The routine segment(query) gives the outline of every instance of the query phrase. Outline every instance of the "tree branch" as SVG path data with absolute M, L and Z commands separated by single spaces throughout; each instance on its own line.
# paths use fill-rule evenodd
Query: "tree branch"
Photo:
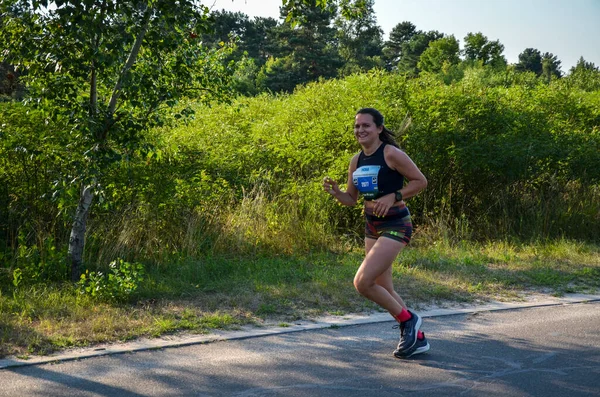
M 91 67 L 90 86 L 90 108 L 89 113 L 92 117 L 96 115 L 98 111 L 97 104 L 97 69 L 96 60 L 92 59 Z M 106 0 L 103 0 L 100 11 L 99 21 L 98 25 L 103 23 L 106 10 Z M 94 52 L 97 53 L 101 38 L 101 34 L 96 30 L 96 36 L 93 45 Z
M 118 99 L 120 95 L 123 82 L 129 71 L 135 62 L 139 53 L 141 46 L 149 25 L 152 10 L 147 4 L 142 19 L 142 27 L 136 39 L 126 62 L 122 70 L 112 93 L 107 112 L 108 119 L 111 119 L 116 109 Z M 105 140 L 109 129 L 106 128 L 101 138 Z

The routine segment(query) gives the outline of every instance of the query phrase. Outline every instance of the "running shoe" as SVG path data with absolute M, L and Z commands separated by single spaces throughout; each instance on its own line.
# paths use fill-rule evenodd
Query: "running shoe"
M 423 339 L 417 339 L 416 343 L 411 349 L 405 352 L 398 350 L 394 351 L 394 357 L 404 359 L 419 354 L 424 353 L 430 350 L 430 346 L 423 332 Z
M 412 316 L 409 320 L 400 323 L 400 339 L 397 350 L 400 351 L 409 351 L 415 344 L 417 340 L 417 333 L 420 327 L 422 322 L 421 317 L 412 311 L 408 310 Z

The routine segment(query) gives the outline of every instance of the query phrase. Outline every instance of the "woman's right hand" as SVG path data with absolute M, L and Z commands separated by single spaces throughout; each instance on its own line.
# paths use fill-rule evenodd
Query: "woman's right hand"
M 336 181 L 335 181 L 329 177 L 325 177 L 323 180 L 323 185 L 324 191 L 334 196 L 338 193 L 340 193 L 341 192 L 338 185 Z

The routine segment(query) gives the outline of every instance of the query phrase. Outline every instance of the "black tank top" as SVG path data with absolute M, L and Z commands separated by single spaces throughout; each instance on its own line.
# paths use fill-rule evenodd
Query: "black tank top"
M 398 172 L 392 169 L 386 164 L 384 156 L 384 149 L 387 143 L 382 143 L 376 151 L 371 156 L 366 156 L 363 151 L 360 152 L 357 164 L 357 168 L 353 174 L 353 182 L 359 191 L 367 201 L 373 200 L 385 195 L 396 191 L 402 188 L 404 183 L 404 176 Z

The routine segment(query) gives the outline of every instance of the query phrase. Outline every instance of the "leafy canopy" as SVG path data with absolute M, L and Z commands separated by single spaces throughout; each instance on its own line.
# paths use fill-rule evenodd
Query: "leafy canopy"
M 194 1 L 141 0 L 127 1 L 105 0 L 60 0 L 52 2 L 45 1 L 7 0 L 0 5 L 0 33 L 8 45 L 0 59 L 14 65 L 22 75 L 22 80 L 27 90 L 26 102 L 43 108 L 53 121 L 61 120 L 72 133 L 72 144 L 79 147 L 85 161 L 80 173 L 89 175 L 96 174 L 108 164 L 121 159 L 123 151 L 130 152 L 137 149 L 143 132 L 154 126 L 163 124 L 167 116 L 166 109 L 175 107 L 183 96 L 193 96 L 202 101 L 225 97 L 228 88 L 227 67 L 219 60 L 226 54 L 223 49 L 207 50 L 197 37 L 209 29 L 208 9 Z M 179 107 L 174 117 L 178 118 L 190 113 L 185 107 Z

